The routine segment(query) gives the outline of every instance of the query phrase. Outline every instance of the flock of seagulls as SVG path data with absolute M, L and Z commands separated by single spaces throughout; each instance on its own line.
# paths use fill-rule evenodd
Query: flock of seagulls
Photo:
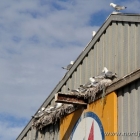
M 32 123 L 32 127 L 37 129 L 39 130 L 43 130 L 41 129 L 45 126 L 53 123 L 54 124 L 56 123 L 58 119 L 59 119 L 66 114 L 70 113 L 76 109 L 73 104 L 69 104 L 55 103 L 55 105 L 53 106 L 43 107 L 40 109 L 36 115 L 32 116 L 33 120 Z
M 95 99 L 96 93 L 99 91 L 103 90 L 102 98 L 105 94 L 105 88 L 111 84 L 113 79 L 116 78 L 117 78 L 117 74 L 110 71 L 105 67 L 104 67 L 101 73 L 101 74 L 98 75 L 93 77 L 90 77 L 88 82 L 79 86 L 77 89 L 73 89 L 73 90 L 68 89 L 68 91 L 70 94 L 81 95 L 86 99 L 90 97 L 92 98 L 90 99 Z M 55 122 L 55 121 L 66 113 L 67 115 L 67 111 L 69 107 L 72 109 L 73 109 L 73 105 L 72 104 L 68 104 L 58 103 L 56 102 L 54 106 L 51 105 L 45 108 L 46 107 L 42 107 L 33 117 L 32 115 L 33 121 L 33 126 L 37 128 L 42 129 L 42 127 L 47 125 L 47 124 Z M 89 91 L 92 90 L 93 90 L 93 92 Z M 66 106 L 65 110 L 64 107 L 64 106 Z M 87 94 L 90 93 L 90 95 Z
M 72 89 L 71 91 L 68 87 L 68 91 L 74 93 L 79 93 L 79 94 L 83 93 L 83 94 L 87 93 L 88 89 L 94 88 L 99 90 L 94 90 L 96 91 L 103 90 L 103 95 L 104 97 L 105 89 L 105 88 L 111 84 L 115 77 L 116 78 L 117 78 L 117 74 L 110 71 L 105 67 L 104 67 L 102 71 L 99 75 L 92 77 L 90 77 L 88 82 L 84 84 L 80 85 L 81 86 L 76 89 Z M 47 115 L 48 115 L 55 112 L 56 110 L 60 110 L 60 108 L 64 105 L 61 103 L 55 103 L 55 105 L 54 106 L 42 107 L 41 110 L 40 110 L 35 114 L 37 115 L 32 116 L 33 119 L 38 121 L 42 116 Z M 118 5 L 113 3 L 110 3 L 110 7 L 111 6 L 116 10 L 114 11 L 119 12 L 121 10 L 123 10 L 127 8 L 128 7 Z M 74 63 L 74 61 L 71 61 L 66 67 L 62 67 L 62 69 L 64 69 L 68 71 L 69 71 Z M 95 35 L 96 33 L 94 30 L 92 33 L 92 39 Z M 40 120 L 39 122 L 36 123 L 39 124 L 40 124 Z M 70 106 L 72 105 L 68 105 L 66 106 Z M 92 91 L 91 93 L 93 93 Z
M 58 109 L 62 106 L 62 103 L 55 103 L 55 105 L 53 106 L 48 106 L 47 108 L 43 107 L 42 106 L 41 110 L 39 110 L 37 114 L 33 116 L 32 117 L 32 118 L 37 119 L 38 119 L 44 115 L 45 113 L 47 115 L 53 112 Z
M 115 78 L 117 78 L 117 74 L 112 72 L 113 71 L 109 71 L 106 67 L 104 67 L 101 73 L 102 74 L 97 75 L 99 76 L 90 77 L 88 82 L 84 84 L 80 85 L 81 86 L 76 89 L 71 90 L 70 92 L 84 93 L 90 88 L 97 88 L 101 91 L 102 90 L 106 87 L 110 85 Z M 97 89 L 96 91 L 98 91 Z

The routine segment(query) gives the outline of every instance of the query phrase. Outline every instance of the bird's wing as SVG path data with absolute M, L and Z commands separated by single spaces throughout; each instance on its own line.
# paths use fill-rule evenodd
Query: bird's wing
M 96 79 L 101 79 L 105 78 L 105 72 L 100 73 L 98 76 L 93 77 Z
M 84 85 L 86 88 L 91 87 L 91 82 L 88 82 L 85 84 Z
M 79 92 L 78 89 L 74 89 L 72 90 L 70 91 L 72 92 Z
M 116 5 L 115 8 L 117 10 L 121 10 L 127 8 L 124 6 Z
M 67 70 L 69 70 L 72 66 L 72 64 L 70 64 L 67 66 Z
M 108 78 L 112 78 L 113 74 L 111 71 L 107 71 L 109 72 L 105 73 L 105 76 Z

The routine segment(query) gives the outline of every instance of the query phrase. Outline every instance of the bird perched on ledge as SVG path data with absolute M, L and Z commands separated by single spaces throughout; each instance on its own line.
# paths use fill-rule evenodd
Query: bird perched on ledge
M 95 77 L 90 77 L 88 82 L 82 85 L 80 85 L 81 88 L 86 89 L 91 87 L 95 87 L 99 84 L 98 83 L 94 78 Z
M 105 73 L 105 78 L 107 79 L 109 79 L 114 80 L 112 79 L 117 78 L 117 74 L 110 71 L 105 67 L 104 66 L 103 72 Z
M 96 33 L 94 30 L 92 33 L 92 39 L 93 39 Z
M 111 6 L 118 12 L 121 10 L 123 10 L 127 8 L 128 7 L 118 5 L 113 3 L 110 3 L 110 7 Z
M 117 74 L 110 71 L 105 67 L 104 67 L 101 73 L 100 74 L 100 75 L 94 77 L 96 80 L 97 82 L 97 80 L 100 81 L 104 79 L 109 79 L 114 80 L 112 79 L 117 78 Z
M 63 69 L 70 70 L 70 69 L 72 66 L 74 62 L 75 61 L 71 61 L 69 65 L 66 66 L 68 67 L 62 67 Z

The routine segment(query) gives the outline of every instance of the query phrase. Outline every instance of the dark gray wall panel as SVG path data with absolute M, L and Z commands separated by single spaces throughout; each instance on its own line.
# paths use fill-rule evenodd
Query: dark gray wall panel
M 76 78 L 76 86 L 79 87 L 80 83 L 80 66 L 77 67 Z
M 139 122 L 140 114 L 140 107 L 139 109 L 140 103 L 140 79 L 128 85 L 121 89 L 119 89 L 117 93 L 118 93 L 118 132 L 120 132 L 124 134 L 124 132 L 128 134 L 127 135 L 131 134 L 131 137 L 125 136 L 120 136 L 119 135 L 118 140 L 136 140 L 140 139 L 140 137 L 139 137 L 131 133 L 134 132 L 139 132 L 140 130 L 140 120 Z
M 98 63 L 97 58 L 98 60 L 97 49 L 97 45 L 98 44 L 94 45 L 93 54 L 93 63 L 94 61 L 93 65 L 94 67 L 93 71 L 93 75 L 99 74 L 97 72 L 97 67 Z
M 140 60 L 139 62 L 140 58 L 140 24 L 138 23 L 135 30 L 136 34 L 136 47 L 135 45 L 136 53 L 136 61 L 135 59 L 136 63 L 136 66 L 139 67 L 140 67 Z

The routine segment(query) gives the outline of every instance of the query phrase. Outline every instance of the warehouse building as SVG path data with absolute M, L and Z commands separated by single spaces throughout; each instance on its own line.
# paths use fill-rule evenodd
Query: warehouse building
M 118 140 L 131 139 L 135 140 L 140 139 L 140 124 L 139 120 L 140 114 L 140 70 L 140 26 L 140 14 L 120 14 L 111 14 L 92 39 L 81 54 L 78 57 L 70 69 L 50 94 L 41 106 L 36 113 L 43 107 L 47 107 L 49 105 L 54 105 L 55 101 L 61 102 L 59 97 L 67 99 L 68 98 L 72 98 L 68 101 L 62 101 L 66 103 L 70 104 L 74 98 L 79 105 L 73 107 L 66 113 L 59 117 L 53 121 L 51 121 L 40 128 L 32 127 L 34 120 L 34 118 L 30 120 L 30 121 L 17 138 L 17 140 L 82 140 L 92 140 L 96 139 L 101 140 Z M 67 95 L 68 89 L 76 89 L 82 84 L 86 84 L 89 78 L 100 74 L 102 70 L 105 66 L 111 71 L 117 73 L 117 77 L 110 86 L 108 86 L 105 92 L 106 96 L 104 98 L 100 98 L 101 96 L 96 95 L 94 101 L 81 98 L 81 104 L 77 102 L 80 100 L 77 96 L 73 96 Z M 65 93 L 61 94 L 58 93 Z

